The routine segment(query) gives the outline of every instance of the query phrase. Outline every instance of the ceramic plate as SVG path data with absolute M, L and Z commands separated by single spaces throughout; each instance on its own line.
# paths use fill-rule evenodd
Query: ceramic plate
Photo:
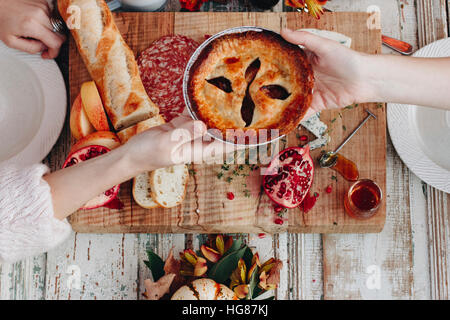
M 52 60 L 44 60 L 39 55 L 31 55 L 6 47 L 0 40 L 0 162 L 14 163 L 20 165 L 26 165 L 41 162 L 50 151 L 57 139 L 63 126 L 66 112 L 66 90 L 63 78 L 57 64 Z
M 421 180 L 434 187 L 447 193 L 450 193 L 450 111 L 422 107 L 418 106 L 394 104 L 388 104 L 387 115 L 389 132 L 394 146 L 401 158 L 412 172 L 418 176 Z M 450 57 L 450 37 L 433 43 L 421 49 L 413 55 L 417 57 Z

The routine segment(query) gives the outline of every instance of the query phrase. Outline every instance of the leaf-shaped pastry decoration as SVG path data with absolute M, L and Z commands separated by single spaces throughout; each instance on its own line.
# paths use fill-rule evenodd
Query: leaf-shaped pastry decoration
M 287 99 L 290 95 L 290 93 L 283 87 L 279 85 L 269 85 L 265 86 L 262 86 L 260 90 L 262 91 L 268 96 L 273 99 L 283 100 Z
M 222 76 L 220 77 L 219 77 L 211 79 L 206 79 L 207 82 L 215 86 L 223 91 L 227 93 L 231 93 L 233 91 L 232 89 L 232 85 L 230 80 Z
M 255 106 L 250 94 L 250 86 L 254 80 L 261 66 L 261 61 L 257 57 L 247 68 L 245 74 L 245 78 L 247 82 L 247 87 L 245 97 L 244 97 L 241 109 L 241 116 L 247 127 L 251 124 L 253 118 Z
M 256 76 L 261 66 L 261 63 L 259 58 L 256 58 L 247 68 L 245 74 L 245 78 L 248 84 L 249 87 L 251 83 L 252 83 Z

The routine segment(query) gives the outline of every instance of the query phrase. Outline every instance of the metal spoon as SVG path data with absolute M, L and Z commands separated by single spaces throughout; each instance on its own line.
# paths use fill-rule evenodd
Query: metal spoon
M 319 161 L 319 165 L 324 168 L 327 168 L 332 167 L 336 164 L 337 160 L 337 154 L 342 148 L 356 133 L 372 116 L 374 119 L 378 119 L 377 118 L 370 110 L 366 109 L 365 110 L 368 114 L 368 115 L 358 126 L 338 147 L 335 151 L 329 151 L 325 153 L 320 157 Z

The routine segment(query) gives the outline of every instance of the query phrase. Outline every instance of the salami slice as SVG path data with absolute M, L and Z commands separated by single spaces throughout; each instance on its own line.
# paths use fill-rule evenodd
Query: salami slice
M 185 107 L 182 91 L 182 84 L 184 71 L 191 56 L 199 44 L 190 38 L 180 35 L 166 36 L 156 41 L 148 48 L 141 53 L 138 59 L 139 68 L 142 81 L 147 93 L 154 103 L 158 105 L 160 109 L 160 113 L 165 119 L 168 122 L 182 113 Z

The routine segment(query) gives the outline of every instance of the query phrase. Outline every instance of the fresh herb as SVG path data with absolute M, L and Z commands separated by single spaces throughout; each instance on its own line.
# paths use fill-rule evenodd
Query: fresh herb
M 377 103 L 376 108 L 378 109 L 383 107 L 383 104 L 381 103 Z
M 338 181 L 337 176 L 333 175 L 332 174 L 331 179 L 336 181 L 337 182 Z
M 189 170 L 189 174 L 192 175 L 196 175 L 196 173 L 195 169 L 191 168 Z
M 348 110 L 350 109 L 353 109 L 355 107 L 353 105 L 349 105 L 343 108 Z
M 217 172 L 217 178 L 220 179 L 223 177 L 224 173 L 223 172 L 219 172 L 218 174 Z
M 332 123 L 333 123 L 338 119 L 336 117 L 332 119 L 331 122 Z
M 345 132 L 346 130 L 346 126 L 344 125 L 343 124 L 342 128 Z
M 251 196 L 250 190 L 246 189 L 244 191 L 244 196 L 248 198 L 252 197 Z
M 227 177 L 226 180 L 226 182 L 231 183 L 233 179 L 232 177 Z
M 228 171 L 230 168 L 231 167 L 227 164 L 223 164 L 222 166 L 222 170 Z

